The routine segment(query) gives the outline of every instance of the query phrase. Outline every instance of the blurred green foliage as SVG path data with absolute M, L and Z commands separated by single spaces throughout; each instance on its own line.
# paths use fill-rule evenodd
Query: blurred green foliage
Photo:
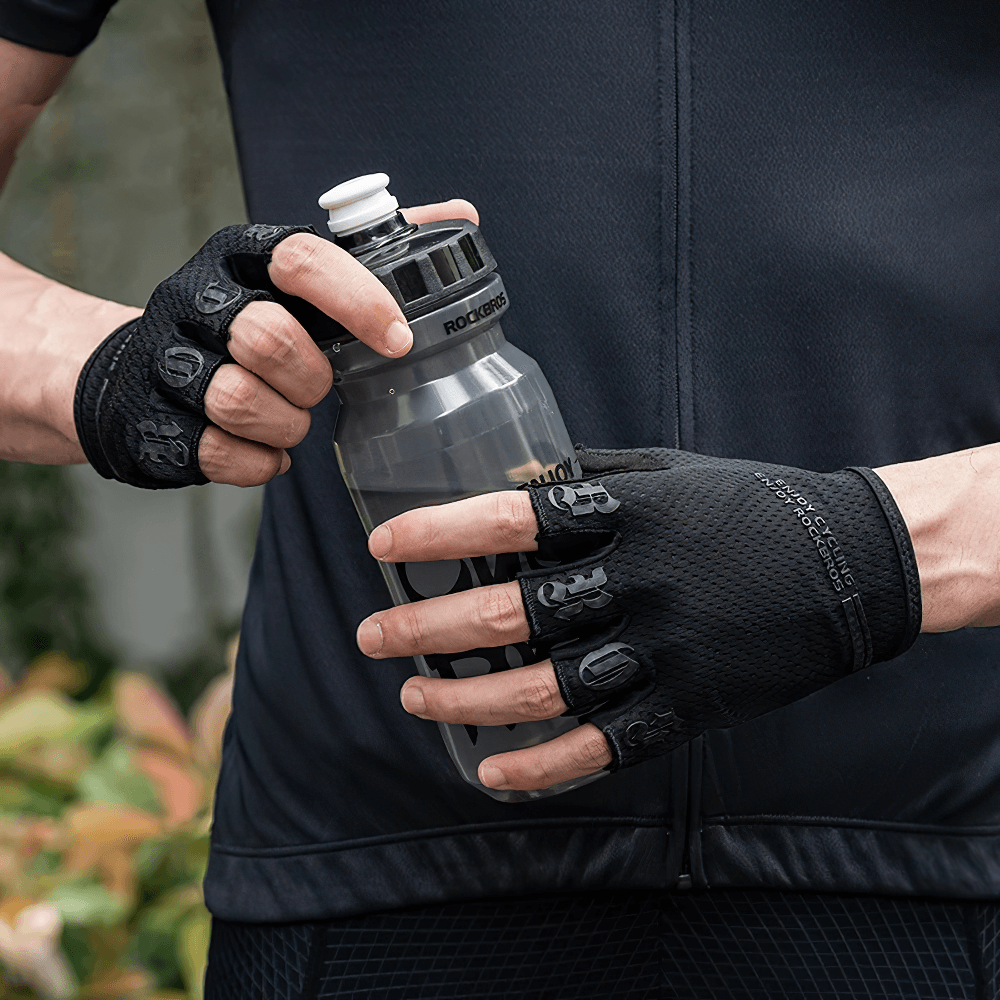
M 200 997 L 210 923 L 199 888 L 207 862 L 211 798 L 231 691 L 231 671 L 211 683 L 185 720 L 167 693 L 145 674 L 113 672 L 94 696 L 81 700 L 73 697 L 87 675 L 82 666 L 60 652 L 37 657 L 16 685 L 0 673 L 0 969 L 0 998 L 18 997 L 162 1000 Z

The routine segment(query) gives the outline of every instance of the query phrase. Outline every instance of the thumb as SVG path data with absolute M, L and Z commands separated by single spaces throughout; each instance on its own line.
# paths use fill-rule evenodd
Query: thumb
M 417 224 L 463 218 L 479 225 L 479 215 L 475 207 L 469 202 L 463 199 L 453 199 L 446 202 L 405 208 L 401 210 L 408 223 Z

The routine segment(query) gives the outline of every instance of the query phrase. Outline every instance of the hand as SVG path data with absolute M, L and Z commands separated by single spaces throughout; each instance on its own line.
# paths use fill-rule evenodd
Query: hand
M 374 614 L 358 628 L 358 647 L 373 658 L 462 651 L 529 640 L 551 653 L 547 660 L 505 672 L 463 679 L 410 678 L 400 692 L 404 709 L 423 718 L 478 726 L 553 718 L 567 711 L 586 720 L 578 729 L 540 746 L 487 758 L 480 767 L 480 781 L 492 788 L 538 789 L 606 768 L 618 769 L 666 752 L 706 730 L 738 724 L 796 700 L 866 665 L 898 655 L 912 643 L 920 626 L 919 581 L 906 529 L 887 490 L 869 470 L 825 474 L 659 449 L 629 452 L 579 452 L 586 482 L 500 493 L 408 512 L 375 529 L 368 543 L 374 557 L 391 562 L 449 559 L 530 550 L 561 565 L 524 574 L 515 582 L 434 598 Z
M 383 284 L 347 252 L 301 227 L 233 226 L 214 235 L 191 261 L 155 289 L 143 314 L 119 329 L 92 354 L 80 375 L 75 412 L 77 431 L 88 459 L 103 476 L 152 489 L 209 481 L 249 486 L 262 483 L 287 470 L 291 462 L 287 450 L 302 441 L 310 426 L 309 409 L 325 397 L 332 385 L 331 367 L 309 333 L 333 319 L 387 358 L 408 352 L 413 338 L 400 308 Z M 405 211 L 408 221 L 420 222 L 477 216 L 469 203 L 455 201 Z

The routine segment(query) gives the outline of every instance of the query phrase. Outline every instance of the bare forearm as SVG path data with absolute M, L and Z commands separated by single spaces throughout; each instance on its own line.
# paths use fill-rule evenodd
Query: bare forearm
M 0 458 L 50 464 L 85 461 L 76 435 L 73 418 L 73 395 L 81 367 L 99 342 L 116 327 L 138 313 L 136 309 L 101 300 L 51 281 L 0 253 Z M 22 138 L 73 64 L 73 59 L 30 49 L 0 38 L 0 181 L 2 185 Z
M 142 312 L 138 309 L 99 299 L 75 290 L 44 277 L 0 254 L 0 386 L 0 458 L 45 464 L 63 464 L 86 461 L 74 430 L 73 397 L 80 369 L 97 345 L 116 327 Z
M 1000 443 L 986 446 L 875 470 L 891 491 L 908 527 L 916 555 L 921 583 L 923 611 L 922 632 L 940 632 L 968 626 L 1000 625 Z

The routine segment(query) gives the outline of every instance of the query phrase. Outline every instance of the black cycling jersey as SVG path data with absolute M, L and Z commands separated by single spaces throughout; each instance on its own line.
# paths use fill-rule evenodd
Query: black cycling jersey
M 252 221 L 324 224 L 315 198 L 337 180 L 385 169 L 402 204 L 464 196 L 476 204 L 511 297 L 504 333 L 542 364 L 574 438 L 599 447 L 665 446 L 821 470 L 903 461 L 996 440 L 1000 434 L 1000 186 L 1000 61 L 995 6 L 985 0 L 836 0 L 820 5 L 791 0 L 628 0 L 316 3 L 311 0 L 211 0 Z M 330 450 L 337 401 L 322 402 L 287 474 L 268 486 L 243 626 L 233 717 L 226 736 L 205 898 L 216 916 L 233 921 L 319 920 L 394 907 L 528 893 L 710 886 L 981 897 L 1000 895 L 1000 637 L 991 629 L 921 637 L 905 657 L 852 675 L 796 704 L 567 794 L 516 806 L 495 802 L 459 780 L 433 724 L 405 715 L 397 698 L 410 661 L 369 662 L 354 646 L 355 625 L 389 600 Z M 48 37 L 30 26 L 87 4 L 9 0 L 0 7 L 0 34 L 45 49 Z

